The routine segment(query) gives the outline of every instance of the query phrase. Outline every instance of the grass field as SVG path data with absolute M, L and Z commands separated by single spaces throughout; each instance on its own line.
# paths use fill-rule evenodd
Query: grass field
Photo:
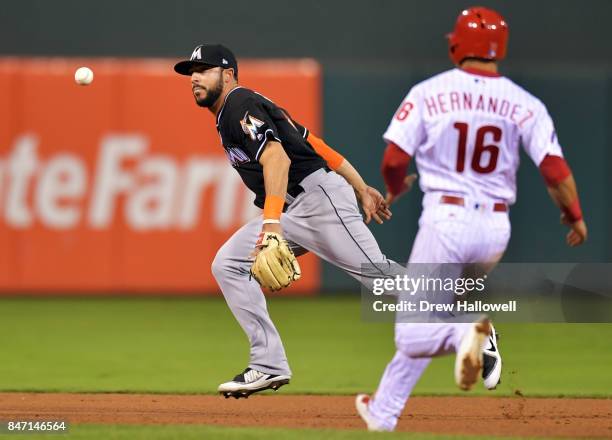
M 247 365 L 248 342 L 221 298 L 128 298 L 54 299 L 10 298 L 0 300 L 0 344 L 3 354 L 0 364 L 0 391 L 32 391 L 186 393 L 214 393 L 218 384 L 232 377 Z M 271 298 L 269 302 L 271 313 L 283 337 L 294 375 L 291 385 L 283 389 L 282 393 L 348 394 L 375 389 L 381 373 L 393 353 L 392 325 L 368 323 L 360 321 L 359 300 L 355 297 L 308 299 Z M 608 370 L 612 362 L 612 325 L 560 324 L 506 324 L 499 326 L 505 368 L 502 383 L 494 395 L 511 395 L 518 390 L 525 396 L 591 396 L 606 397 L 612 395 L 612 378 Z M 151 431 L 156 429 L 161 438 L 287 438 L 286 432 L 254 429 L 245 430 L 190 426 L 172 431 L 166 428 L 103 427 L 75 426 L 71 438 L 153 438 Z M 434 360 L 415 390 L 415 394 L 456 394 L 452 373 L 452 356 Z M 357 433 L 322 433 L 311 438 L 360 438 Z M 291 438 L 304 438 L 314 432 L 293 430 Z M 474 394 L 486 394 L 479 387 Z
M 71 428 L 69 434 L 70 440 L 88 440 L 94 438 L 113 440 L 142 440 L 154 438 L 159 439 L 194 440 L 206 439 L 223 440 L 252 440 L 264 438 L 268 440 L 284 440 L 288 439 L 297 440 L 385 440 L 484 440 L 488 438 L 483 436 L 447 436 L 428 434 L 398 433 L 371 433 L 364 431 L 308 430 L 291 429 L 218 428 L 220 427 L 171 425 L 163 426 L 140 426 L 118 425 L 114 426 L 100 425 L 83 425 Z M 20 434 L 17 439 L 48 439 L 49 435 L 26 435 Z M 511 440 L 513 437 L 503 437 L 507 440 Z M 537 440 L 544 440 L 541 436 Z

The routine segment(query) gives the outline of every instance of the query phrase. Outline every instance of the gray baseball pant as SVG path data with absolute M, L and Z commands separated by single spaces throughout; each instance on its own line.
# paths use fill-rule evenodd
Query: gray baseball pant
M 340 268 L 367 286 L 372 277 L 404 273 L 405 268 L 386 258 L 382 253 L 373 235 L 363 221 L 353 189 L 340 175 L 322 169 L 308 176 L 300 184 L 305 190 L 292 200 L 286 211 L 280 218 L 284 236 L 289 242 L 297 256 L 309 251 Z M 292 375 L 280 336 L 269 315 L 264 295 L 258 283 L 249 276 L 252 261 L 249 257 L 254 248 L 262 227 L 261 215 L 243 226 L 220 248 L 212 264 L 212 271 L 233 314 L 247 335 L 250 343 L 250 368 L 269 374 Z M 362 264 L 375 263 L 380 274 L 369 274 L 362 271 Z

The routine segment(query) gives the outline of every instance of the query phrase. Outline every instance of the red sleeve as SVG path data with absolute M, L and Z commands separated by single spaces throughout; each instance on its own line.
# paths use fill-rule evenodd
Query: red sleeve
M 389 143 L 385 150 L 381 167 L 381 171 L 386 185 L 389 192 L 394 195 L 401 193 L 404 189 L 404 179 L 412 157 L 394 143 Z
M 541 173 L 548 187 L 549 186 L 556 186 L 568 177 L 572 173 L 566 161 L 562 157 L 551 155 L 546 155 L 539 167 Z
M 562 157 L 551 155 L 546 155 L 539 167 L 541 173 L 547 185 L 551 187 L 555 187 L 572 174 L 568 164 Z M 571 223 L 581 220 L 583 216 L 580 204 L 579 198 L 577 198 L 568 206 L 561 207 L 561 209 Z

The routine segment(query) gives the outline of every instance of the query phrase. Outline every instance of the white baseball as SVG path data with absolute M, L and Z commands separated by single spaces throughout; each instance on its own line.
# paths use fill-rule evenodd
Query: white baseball
M 76 70 L 75 75 L 75 82 L 80 85 L 89 85 L 93 80 L 94 76 L 93 72 L 90 68 L 86 67 L 81 67 Z

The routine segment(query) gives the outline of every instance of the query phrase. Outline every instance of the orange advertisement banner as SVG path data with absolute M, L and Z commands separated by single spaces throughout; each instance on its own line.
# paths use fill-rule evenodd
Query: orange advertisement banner
M 49 59 L 4 59 L 0 59 L 0 266 L 0 293 L 209 293 L 219 291 L 209 268 L 216 252 L 237 228 L 260 213 L 252 202 L 254 198 L 227 161 L 211 113 L 194 105 L 189 78 L 173 73 L 173 60 Z M 320 132 L 321 106 L 320 68 L 313 60 L 288 61 L 245 61 L 240 64 L 241 85 L 257 90 L 291 112 L 291 116 L 316 133 Z M 300 259 L 304 275 L 290 292 L 315 293 L 320 284 L 319 261 L 309 253 Z M 90 86 L 76 86 L 72 75 L 79 66 L 91 67 L 96 77 Z

